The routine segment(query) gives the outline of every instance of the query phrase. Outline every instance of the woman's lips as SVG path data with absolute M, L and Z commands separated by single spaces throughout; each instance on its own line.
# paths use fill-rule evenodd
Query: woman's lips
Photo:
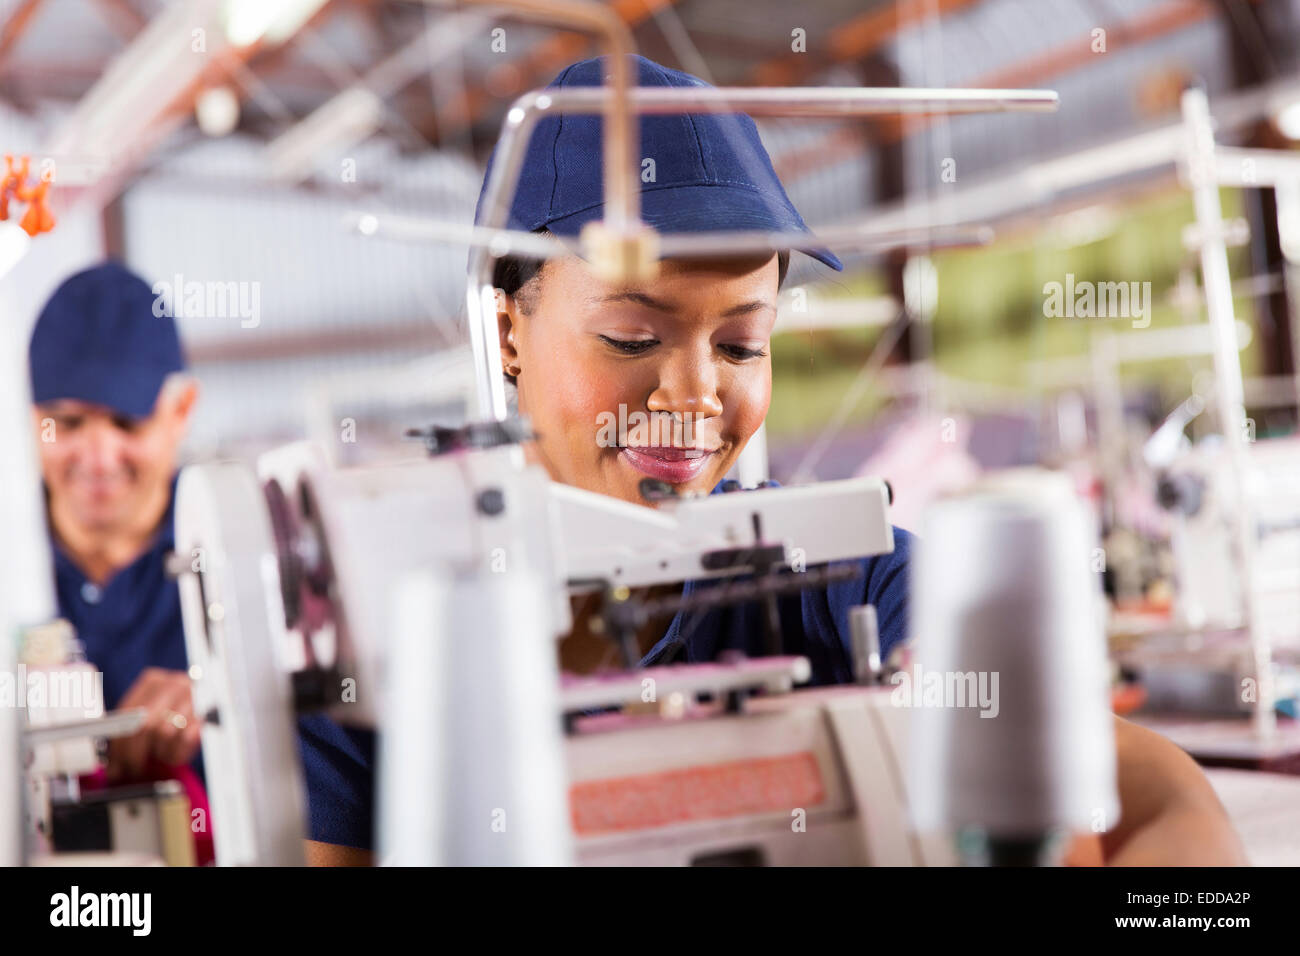
M 624 447 L 619 451 L 620 456 L 634 468 L 646 476 L 674 484 L 689 482 L 697 477 L 705 470 L 714 452 L 702 449 L 688 449 L 668 447 Z

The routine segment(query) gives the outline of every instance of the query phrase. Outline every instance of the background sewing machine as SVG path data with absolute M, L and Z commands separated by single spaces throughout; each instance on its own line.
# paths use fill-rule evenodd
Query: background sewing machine
M 173 780 L 83 789 L 81 780 L 102 768 L 104 743 L 113 738 L 127 736 L 139 730 L 147 712 L 139 708 L 105 712 L 100 672 L 80 657 L 71 625 L 61 620 L 26 630 L 21 639 L 12 689 L 22 696 L 23 734 L 24 837 L 28 862 L 34 865 L 155 865 L 192 866 L 195 862 L 189 799 L 180 784 Z

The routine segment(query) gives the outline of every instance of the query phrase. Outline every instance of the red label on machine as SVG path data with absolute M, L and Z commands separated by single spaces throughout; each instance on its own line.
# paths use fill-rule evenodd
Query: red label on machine
M 782 811 L 819 804 L 826 797 L 817 760 L 810 751 L 790 755 L 684 768 L 656 773 L 578 783 L 569 790 L 574 833 L 585 836 L 644 829 L 692 821 L 718 819 L 765 812 Z

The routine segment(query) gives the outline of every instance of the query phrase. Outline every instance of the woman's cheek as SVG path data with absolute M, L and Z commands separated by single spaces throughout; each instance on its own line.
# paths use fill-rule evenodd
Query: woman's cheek
M 598 359 L 588 358 L 575 366 L 574 373 L 567 381 L 558 384 L 556 389 L 573 430 L 583 435 L 594 446 L 602 412 L 617 415 L 619 403 L 630 404 L 626 394 L 627 386 L 615 369 L 609 368 Z
M 770 405 L 771 393 L 771 372 L 767 359 L 760 366 L 752 371 L 746 369 L 745 374 L 733 382 L 728 395 L 723 398 L 724 413 L 728 437 L 743 447 L 763 423 Z
M 606 452 L 598 441 L 605 415 L 614 415 L 616 422 L 620 403 L 631 406 L 626 394 L 626 387 L 619 377 L 603 367 L 601 362 L 589 360 L 569 365 L 572 374 L 555 377 L 546 390 L 544 401 L 547 402 L 552 435 L 563 436 L 564 449 L 553 449 L 555 456 L 563 455 L 563 463 L 556 461 L 571 481 L 594 475 L 600 467 L 600 459 Z M 543 430 L 539 421 L 534 425 L 539 433 Z

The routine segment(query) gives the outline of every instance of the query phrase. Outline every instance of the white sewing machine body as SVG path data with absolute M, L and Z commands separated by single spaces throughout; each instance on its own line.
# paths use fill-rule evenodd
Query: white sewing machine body
M 709 713 L 667 720 L 619 714 L 595 718 L 568 741 L 569 793 L 578 862 L 593 865 L 951 865 L 956 857 L 945 835 L 918 837 L 909 821 L 904 772 L 909 724 L 907 712 L 891 704 L 892 688 L 843 686 L 771 694 L 746 699 L 742 714 Z M 774 666 L 786 658 L 749 662 Z
M 193 572 L 180 575 L 187 645 L 195 673 L 195 711 L 208 715 L 204 730 L 218 860 L 227 864 L 300 860 L 304 800 L 293 739 L 294 673 L 316 672 L 317 705 L 341 722 L 380 729 L 380 847 L 384 861 L 567 862 L 575 857 L 569 802 L 572 790 L 600 777 L 606 751 L 647 756 L 635 764 L 645 773 L 689 769 L 704 760 L 739 761 L 816 754 L 819 802 L 808 808 L 818 832 L 831 816 L 851 827 L 855 801 L 868 787 L 856 766 L 846 775 L 835 735 L 875 739 L 877 753 L 896 751 L 869 708 L 789 691 L 799 672 L 763 684 L 772 696 L 747 700 L 741 714 L 683 720 L 642 717 L 624 729 L 564 733 L 560 714 L 596 705 L 561 689 L 554 642 L 570 628 L 568 584 L 600 578 L 611 588 L 743 573 L 745 556 L 759 543 L 813 565 L 892 550 L 887 488 L 874 478 L 828 483 L 813 489 L 771 489 L 666 502 L 657 510 L 554 484 L 537 468 L 521 467 L 516 445 L 460 451 L 398 466 L 332 470 L 306 445 L 272 452 L 259 465 L 269 493 L 240 465 L 186 468 L 177 493 L 177 553 Z M 471 839 L 463 825 L 443 833 L 438 821 L 472 819 L 499 807 L 528 840 L 505 841 L 485 826 L 483 838 Z M 889 802 L 873 803 L 889 816 L 904 807 L 895 764 L 882 778 Z M 712 685 L 754 686 L 742 668 L 713 664 Z M 578 833 L 577 858 L 610 853 L 605 835 L 590 842 Z M 903 820 L 891 818 L 873 828 L 905 832 Z M 791 740 L 786 754 L 769 752 L 784 735 Z M 870 858 L 861 846 L 845 862 Z M 778 814 L 789 833 L 791 807 Z

